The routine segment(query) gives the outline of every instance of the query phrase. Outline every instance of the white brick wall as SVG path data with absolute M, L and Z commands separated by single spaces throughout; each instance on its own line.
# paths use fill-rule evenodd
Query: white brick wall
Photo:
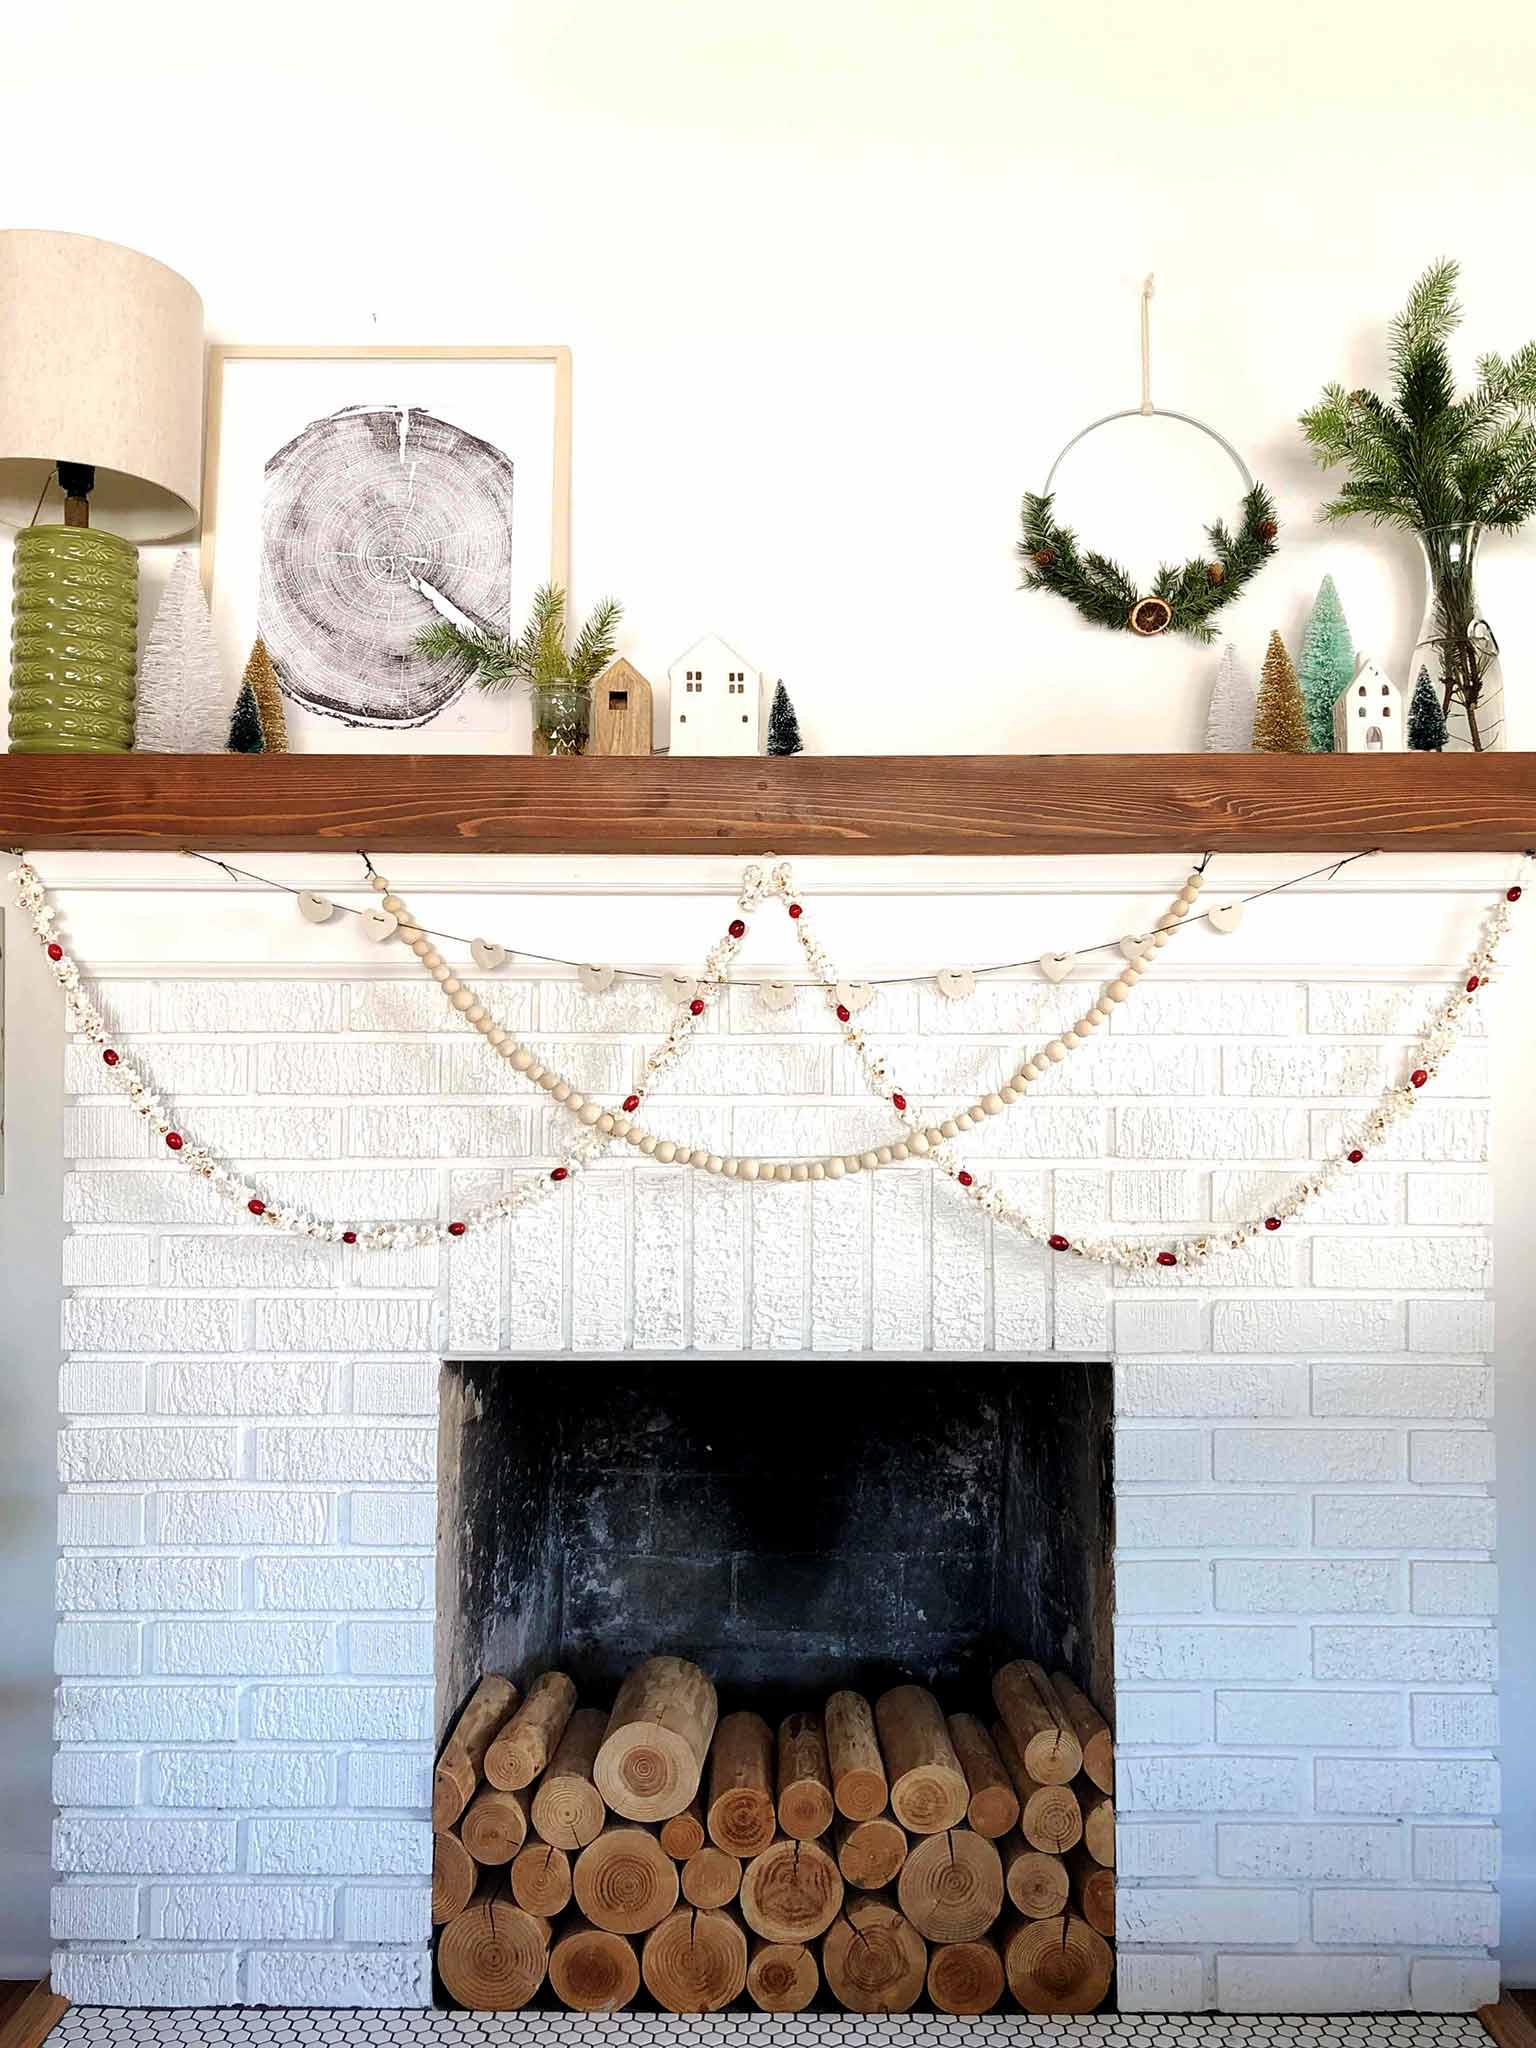
M 61 1431 L 57 1980 L 82 2003 L 422 2004 L 430 1995 L 425 1948 L 436 1369 L 442 1350 L 1116 1354 L 1122 2005 L 1146 2009 L 1463 2009 L 1490 1996 L 1497 1813 L 1495 1742 L 1485 1063 L 1476 1046 L 1380 1159 L 1250 1259 L 1119 1282 L 996 1234 L 919 1169 L 806 1190 L 729 1184 L 619 1158 L 499 1238 L 353 1264 L 234 1225 L 104 1097 L 99 1066 L 72 1049 Z M 1179 980 L 1171 957 L 1102 1039 L 976 1146 L 1060 1229 L 1178 1230 L 1262 1205 L 1392 1070 L 1429 998 L 1421 982 L 1266 972 Z M 325 1212 L 439 1214 L 497 1188 L 556 1128 L 416 977 L 296 974 L 105 979 L 101 994 L 187 1103 L 187 1121 Z M 847 1144 L 870 1116 L 817 1008 L 770 1014 L 739 993 L 672 1097 L 678 1126 L 736 1147 Z M 883 992 L 868 1020 L 917 1087 L 969 1093 L 1025 1035 L 1066 1019 L 1073 994 L 1023 978 L 954 1006 L 913 987 Z M 654 991 L 621 981 L 607 997 L 508 973 L 491 1001 L 588 1085 L 616 1094 L 665 1017 Z

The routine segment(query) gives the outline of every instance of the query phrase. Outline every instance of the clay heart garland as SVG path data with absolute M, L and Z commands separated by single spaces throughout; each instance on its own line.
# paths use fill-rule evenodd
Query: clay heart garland
M 1124 958 L 1129 962 L 1137 963 L 1141 962 L 1150 943 L 1150 933 L 1141 935 L 1126 935 L 1119 940 L 1119 949 Z
M 1214 932 L 1225 934 L 1234 931 L 1242 921 L 1243 905 L 1240 900 L 1228 900 L 1211 906 L 1205 913 L 1206 920 Z
M 794 1006 L 796 992 L 795 985 L 791 982 L 782 980 L 769 980 L 758 985 L 758 998 L 765 1008 L 775 1010 L 785 1010 Z
M 580 985 L 587 993 L 596 994 L 605 992 L 611 987 L 615 977 L 615 969 L 609 964 L 586 964 L 578 967 L 577 976 Z
M 839 981 L 835 988 L 836 1001 L 853 1013 L 861 1012 L 874 999 L 875 989 L 871 983 Z
M 335 906 L 332 900 L 319 892 L 303 891 L 297 897 L 298 908 L 302 917 L 315 924 L 324 923 L 334 914 Z
M 1048 953 L 1040 957 L 1039 965 L 1042 973 L 1050 982 L 1058 983 L 1064 980 L 1072 971 L 1076 963 L 1076 953 L 1068 952 Z
M 376 907 L 370 907 L 360 913 L 360 923 L 365 935 L 376 943 L 386 940 L 398 930 L 399 920 L 395 914 Z
M 471 955 L 477 967 L 486 972 L 494 972 L 505 964 L 508 957 L 507 949 L 499 945 L 477 937 L 471 943 Z
M 953 1001 L 964 1000 L 974 995 L 976 986 L 975 974 L 970 969 L 944 969 L 936 974 L 935 981 L 939 991 L 946 999 Z
M 690 1003 L 696 998 L 698 991 L 697 981 L 690 977 L 667 974 L 661 977 L 661 985 L 664 996 L 672 1004 Z

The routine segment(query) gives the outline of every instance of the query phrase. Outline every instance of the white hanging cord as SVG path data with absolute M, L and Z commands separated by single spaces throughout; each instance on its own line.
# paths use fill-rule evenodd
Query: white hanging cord
M 1150 304 L 1155 288 L 1154 274 L 1149 273 L 1143 282 L 1140 307 L 1141 414 L 1150 417 L 1155 411 L 1151 395 L 1150 354 Z

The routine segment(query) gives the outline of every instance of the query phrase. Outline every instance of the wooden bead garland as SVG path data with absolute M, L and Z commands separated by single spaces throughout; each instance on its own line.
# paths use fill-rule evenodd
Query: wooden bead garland
M 971 1199 L 1017 1232 L 1060 1252 L 1131 1270 L 1198 1264 L 1215 1252 L 1240 1249 L 1260 1231 L 1276 1231 L 1325 1191 L 1410 1111 L 1450 1050 L 1468 1007 L 1487 985 L 1522 886 L 1511 885 L 1488 914 L 1463 980 L 1439 1005 L 1412 1056 L 1409 1082 L 1386 1089 L 1381 1101 L 1333 1158 L 1301 1180 L 1262 1217 L 1163 1247 L 1144 1241 L 1071 1241 L 1028 1218 L 1004 1192 L 955 1161 L 946 1141 L 1017 1100 L 1023 1085 L 1066 1057 L 1130 993 L 1150 952 L 1160 949 L 1198 897 L 1200 876 L 1192 873 L 1164 924 L 1145 941 L 1121 943 L 1128 963 L 1084 1018 L 1022 1065 L 1012 1084 L 935 1127 L 916 1115 L 903 1141 L 857 1155 L 784 1163 L 724 1159 L 637 1131 L 627 1113 L 642 1097 L 633 1093 L 619 1117 L 590 1103 L 494 1024 L 472 992 L 463 988 L 381 877 L 384 910 L 399 920 L 398 933 L 461 1012 L 509 1061 L 581 1119 L 583 1131 L 547 1176 L 471 1208 L 455 1221 L 385 1222 L 359 1229 L 273 1203 L 173 1127 L 147 1078 L 111 1044 L 105 1021 L 81 985 L 80 970 L 53 933 L 57 918 L 35 869 L 24 858 L 10 878 L 82 1036 L 100 1047 L 109 1078 L 172 1153 L 222 1195 L 273 1228 L 348 1247 L 383 1249 L 459 1240 L 470 1228 L 496 1222 L 548 1194 L 621 1135 L 647 1155 L 744 1178 L 831 1179 L 907 1157 L 928 1157 Z M 905 1114 L 908 1102 L 846 1016 L 843 1037 L 859 1058 L 872 1087 Z M 690 1006 L 683 1021 L 646 1063 L 652 1078 L 679 1057 L 703 1009 Z M 706 983 L 717 991 L 730 950 L 746 932 L 738 919 L 707 963 Z M 836 1008 L 836 972 L 807 931 L 801 943 Z M 743 887 L 743 910 L 772 893 L 789 898 L 788 869 L 780 867 L 769 884 Z M 803 906 L 788 901 L 789 917 L 803 927 Z

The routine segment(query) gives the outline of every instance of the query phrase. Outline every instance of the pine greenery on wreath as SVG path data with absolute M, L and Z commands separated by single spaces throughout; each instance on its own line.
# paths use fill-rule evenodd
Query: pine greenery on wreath
M 1159 568 L 1149 593 L 1142 592 L 1120 565 L 1096 551 L 1080 552 L 1076 534 L 1053 519 L 1051 495 L 1027 494 L 1023 500 L 1022 537 L 1017 549 L 1025 566 L 1022 588 L 1056 591 L 1093 623 L 1147 637 L 1173 630 L 1207 643 L 1218 637 L 1211 621 L 1220 608 L 1236 597 L 1275 551 L 1278 528 L 1272 500 L 1262 485 L 1255 484 L 1243 498 L 1241 522 L 1234 533 L 1219 519 L 1207 529 L 1210 555 Z

